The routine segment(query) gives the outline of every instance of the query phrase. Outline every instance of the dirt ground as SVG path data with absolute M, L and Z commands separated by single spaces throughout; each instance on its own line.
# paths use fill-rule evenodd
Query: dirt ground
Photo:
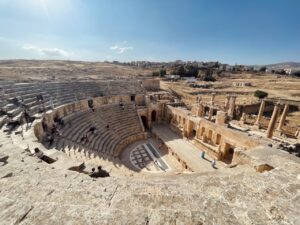
M 54 79 L 65 80 L 88 79 L 92 80 L 97 79 L 108 79 L 114 77 L 120 77 L 124 78 L 129 77 L 147 76 L 152 74 L 152 71 L 108 63 L 98 62 L 65 61 L 54 61 L 46 60 L 48 61 L 30 60 L 4 60 L 0 62 L 0 79 L 27 80 L 38 80 L 36 79 L 43 80 Z

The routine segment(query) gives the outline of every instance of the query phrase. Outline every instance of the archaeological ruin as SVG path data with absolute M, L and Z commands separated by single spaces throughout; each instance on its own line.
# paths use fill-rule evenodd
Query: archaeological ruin
M 209 99 L 198 93 L 192 103 L 187 104 L 167 88 L 162 89 L 160 79 L 122 79 L 114 78 L 92 81 L 88 80 L 50 81 L 30 80 L 0 80 L 0 119 L 1 134 L 0 141 L 0 224 L 300 224 L 299 210 L 300 206 L 300 127 L 285 120 L 290 112 L 299 111 L 300 101 L 282 98 L 267 98 L 259 100 L 254 103 L 238 104 L 239 94 L 221 93 L 211 90 L 205 92 Z M 252 86 L 247 83 L 234 83 L 237 87 Z

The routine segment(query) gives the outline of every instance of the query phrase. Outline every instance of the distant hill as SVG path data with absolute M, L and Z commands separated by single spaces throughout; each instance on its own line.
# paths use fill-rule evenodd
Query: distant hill
M 274 64 L 264 65 L 269 69 L 289 69 L 300 70 L 300 62 L 283 62 L 281 63 Z
M 24 79 L 22 80 L 31 79 L 54 79 L 54 77 L 58 79 L 93 79 L 101 79 L 106 78 L 121 77 L 125 78 L 135 76 L 135 77 L 144 76 L 151 76 L 152 72 L 153 71 L 140 68 L 133 68 L 129 66 L 123 65 L 116 65 L 111 63 L 101 62 L 72 61 L 53 60 L 0 60 L 0 79 Z

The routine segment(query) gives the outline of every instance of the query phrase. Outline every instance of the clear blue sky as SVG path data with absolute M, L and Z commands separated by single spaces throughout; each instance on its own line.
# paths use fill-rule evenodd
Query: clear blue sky
M 89 60 L 95 61 L 112 60 L 128 61 L 135 60 L 168 61 L 179 59 L 188 60 L 219 61 L 232 64 L 263 64 L 287 61 L 300 61 L 300 0 L 125 0 L 0 0 L 0 59 L 14 59 L 18 58 L 33 59 L 56 59 Z

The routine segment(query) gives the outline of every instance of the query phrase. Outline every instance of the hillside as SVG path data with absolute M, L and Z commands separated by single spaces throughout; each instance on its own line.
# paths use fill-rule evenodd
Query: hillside
M 0 63 L 0 79 L 53 79 L 54 77 L 57 79 L 99 79 L 115 77 L 141 76 L 145 76 L 151 74 L 151 70 L 133 68 L 128 66 L 111 64 L 112 63 L 96 62 L 70 61 L 44 60 L 46 61 L 38 60 L 2 60 Z
M 267 68 L 272 69 L 289 69 L 300 70 L 300 63 L 298 62 L 281 62 L 283 63 L 279 63 L 266 65 Z

